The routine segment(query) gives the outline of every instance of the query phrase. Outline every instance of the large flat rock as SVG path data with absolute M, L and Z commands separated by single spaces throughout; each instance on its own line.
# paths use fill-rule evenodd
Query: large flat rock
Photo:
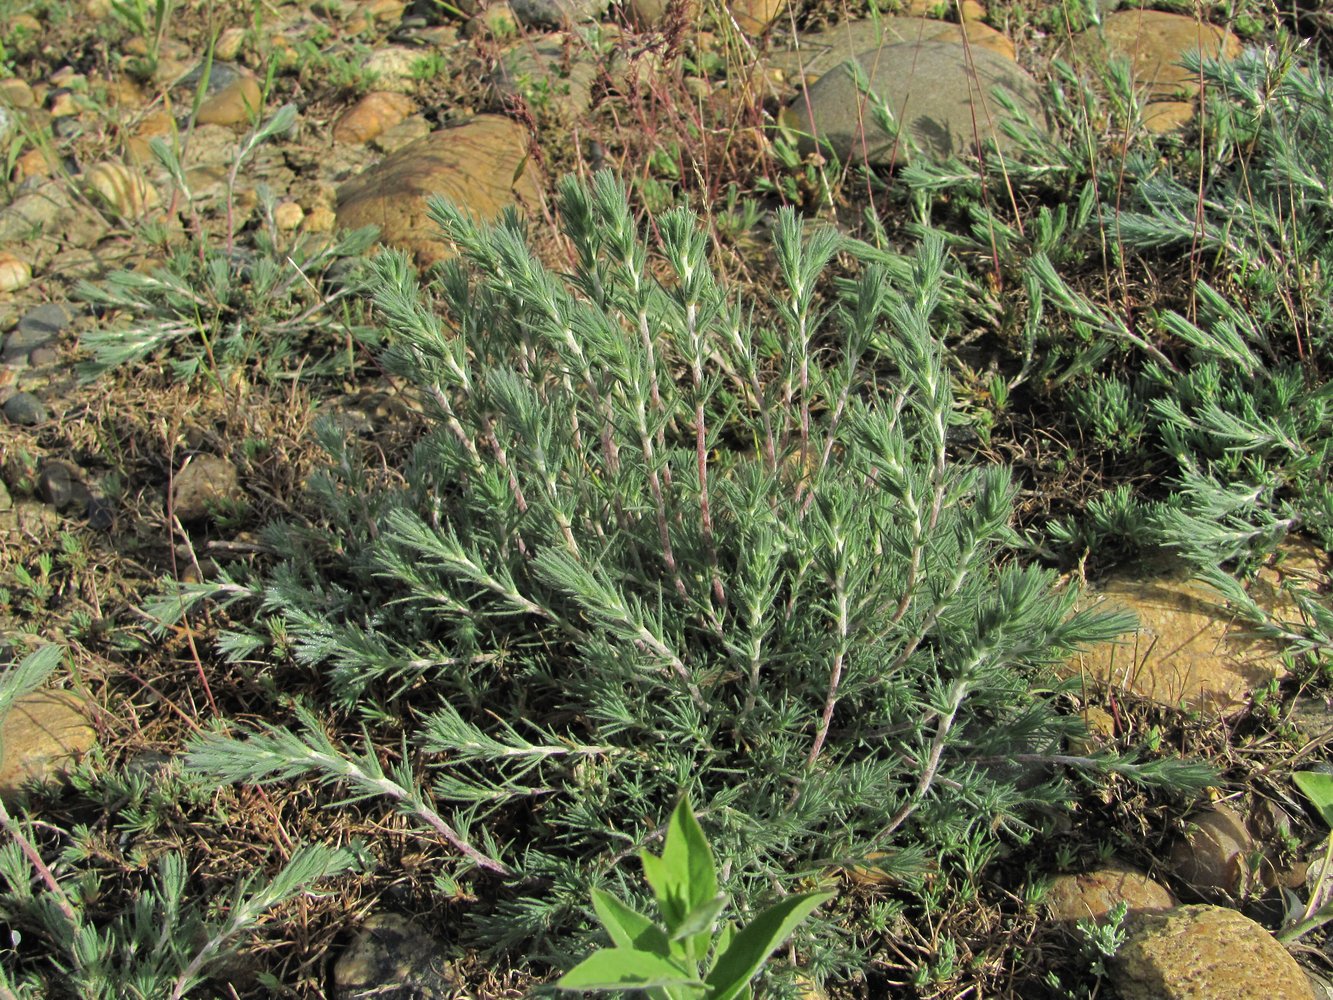
M 520 125 L 504 117 L 483 114 L 459 126 L 439 130 L 410 143 L 342 185 L 337 194 L 337 224 L 344 229 L 378 225 L 382 242 L 410 251 L 423 266 L 445 259 L 451 253 L 428 214 L 428 199 L 435 194 L 454 202 L 483 220 L 493 220 L 508 206 L 534 208 L 540 204 L 541 190 L 536 164 L 528 159 L 527 133 Z
M 875 166 L 892 166 L 911 161 L 914 146 L 924 156 L 937 160 L 977 154 L 980 143 L 993 138 L 1002 153 L 1011 151 L 1014 144 L 999 128 L 1006 113 L 992 92 L 1003 89 L 1034 122 L 1045 123 L 1036 82 L 1016 63 L 987 49 L 944 41 L 903 42 L 872 50 L 857 57 L 869 89 L 866 93 L 856 83 L 851 62 L 844 62 L 823 75 L 790 105 L 789 116 L 809 149 L 821 139 L 843 160 L 863 161 Z M 869 94 L 878 95 L 910 142 L 896 132 L 884 129 L 877 121 Z

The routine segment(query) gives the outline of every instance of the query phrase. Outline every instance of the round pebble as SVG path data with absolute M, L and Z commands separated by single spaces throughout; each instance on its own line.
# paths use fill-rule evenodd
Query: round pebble
M 49 418 L 48 412 L 43 404 L 34 394 L 24 391 L 13 394 L 4 404 L 3 411 L 6 419 L 15 424 L 23 426 L 35 426 L 46 422 Z
M 11 292 L 23 289 L 31 282 L 32 275 L 29 265 L 12 254 L 4 253 L 0 255 L 0 292 Z

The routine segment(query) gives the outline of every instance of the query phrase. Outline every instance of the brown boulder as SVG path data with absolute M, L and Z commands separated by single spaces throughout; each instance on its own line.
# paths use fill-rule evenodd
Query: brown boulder
M 224 126 L 247 124 L 257 117 L 262 107 L 262 93 L 258 80 L 247 74 L 242 74 L 200 105 L 196 118 L 197 123 Z
M 428 198 L 437 195 L 454 202 L 483 220 L 495 219 L 508 205 L 535 208 L 542 199 L 536 165 L 528 160 L 526 131 L 508 118 L 484 115 L 456 127 L 438 130 L 404 147 L 346 183 L 338 191 L 337 220 L 340 227 L 349 228 L 378 225 L 382 242 L 411 251 L 423 266 L 452 256 L 452 250 L 444 243 L 428 213 Z
M 1084 605 L 1133 611 L 1139 618 L 1140 628 L 1116 643 L 1104 644 L 1078 655 L 1068 666 L 1068 673 L 1078 672 L 1095 681 L 1168 707 L 1212 711 L 1223 715 L 1245 705 L 1251 691 L 1287 673 L 1276 646 L 1247 636 L 1245 625 L 1219 606 L 1220 597 L 1207 585 L 1191 579 L 1183 568 L 1169 567 L 1164 575 L 1145 577 L 1120 574 L 1091 589 L 1083 601 Z
M 1055 922 L 1072 924 L 1085 919 L 1100 920 L 1121 902 L 1127 903 L 1129 914 L 1166 911 L 1175 906 L 1176 901 L 1168 890 L 1145 875 L 1128 867 L 1110 866 L 1078 875 L 1063 875 L 1056 878 L 1048 894 L 1046 902 L 1048 917 Z
M 1096 56 L 1129 58 L 1135 89 L 1145 93 L 1150 101 L 1171 101 L 1197 94 L 1199 87 L 1199 75 L 1179 65 L 1186 53 L 1199 52 L 1205 59 L 1234 58 L 1242 51 L 1239 39 L 1227 30 L 1189 16 L 1158 11 L 1134 9 L 1117 12 L 1105 17 L 1100 33 L 1096 27 L 1082 34 L 1077 42 L 1084 52 Z
M 1243 889 L 1248 879 L 1251 861 L 1256 845 L 1242 817 L 1227 805 L 1219 804 L 1191 817 L 1182 836 L 1174 845 L 1171 854 L 1171 866 L 1174 874 L 1207 898 L 1235 895 Z
M 404 94 L 382 91 L 376 91 L 368 94 L 346 111 L 334 126 L 332 134 L 336 142 L 363 143 L 369 141 L 396 125 L 415 110 L 414 102 Z
M 235 466 L 223 457 L 200 455 L 191 459 L 174 477 L 172 513 L 183 522 L 202 521 L 220 508 L 241 501 L 244 495 Z
M 19 794 L 24 784 L 31 780 L 45 782 L 57 778 L 72 761 L 90 748 L 95 741 L 95 732 L 88 722 L 82 700 L 71 692 L 60 690 L 39 690 L 20 697 L 13 704 L 0 725 L 0 796 L 9 799 Z
M 1234 910 L 1207 905 L 1182 907 L 1163 913 L 1144 914 L 1133 918 L 1125 941 L 1110 964 L 1111 979 L 1123 1000 L 1314 1000 L 1313 992 L 1299 965 L 1281 944 L 1260 925 Z

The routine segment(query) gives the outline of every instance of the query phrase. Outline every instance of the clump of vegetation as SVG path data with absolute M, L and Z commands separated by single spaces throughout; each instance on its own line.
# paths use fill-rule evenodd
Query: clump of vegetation
M 282 235 L 271 222 L 255 232 L 253 249 L 237 246 L 233 233 L 233 201 L 239 167 L 262 143 L 292 128 L 297 109 L 289 104 L 252 130 L 237 148 L 228 180 L 224 241 L 211 240 L 196 218 L 194 238 L 177 245 L 159 268 L 113 272 L 98 282 L 79 282 L 79 295 L 117 320 L 83 337 L 83 345 L 93 356 L 79 365 L 82 376 L 92 380 L 114 369 L 155 356 L 162 358 L 176 381 L 191 382 L 199 377 L 221 386 L 238 374 L 265 384 L 335 373 L 353 368 L 356 339 L 363 333 L 349 305 L 357 287 L 351 269 L 373 244 L 377 231 L 372 227 L 346 232 L 333 239 L 313 234 Z M 190 199 L 190 187 L 173 147 L 157 138 L 150 145 L 184 197 Z
M 1055 760 L 1074 725 L 1047 694 L 1049 666 L 1133 626 L 1129 616 L 1076 611 L 1050 572 L 1005 560 L 1013 486 L 1005 469 L 956 465 L 949 456 L 952 395 L 936 338 L 946 258 L 939 240 L 927 239 L 897 278 L 872 261 L 820 306 L 828 262 L 857 246 L 784 210 L 773 232 L 780 282 L 762 312 L 713 278 L 704 235 L 686 210 L 657 218 L 660 246 L 643 245 L 618 183 L 601 173 L 591 189 L 565 182 L 560 207 L 579 265 L 564 281 L 536 261 L 514 216 L 488 227 L 441 203 L 433 214 L 462 253 L 425 291 L 401 254 L 375 259 L 375 301 L 394 342 L 385 364 L 418 387 L 431 411 L 399 486 L 380 485 L 340 430 L 322 429 L 333 462 L 312 481 L 325 519 L 271 530 L 283 567 L 250 589 L 267 628 L 229 633 L 223 644 L 234 659 L 293 658 L 321 678 L 315 709 L 327 718 L 402 725 L 413 749 L 385 771 L 372 750 L 348 750 L 307 707 L 294 728 L 271 723 L 201 739 L 190 765 L 224 781 L 315 780 L 386 798 L 456 849 L 439 889 L 488 874 L 515 885 L 470 913 L 472 932 L 491 947 L 565 951 L 589 890 L 626 885 L 616 860 L 655 836 L 649 818 L 687 788 L 723 860 L 725 886 L 747 914 L 774 894 L 852 860 L 913 880 L 961 845 L 1036 834 L 1040 808 L 1058 810 L 1069 794 Z M 1203 776 L 1187 764 L 1063 758 L 1058 760 L 1185 788 Z M 247 588 L 230 581 L 168 596 L 157 610 L 173 612 L 210 593 L 235 602 Z M 824 919 L 817 963 L 822 972 L 847 960 L 831 949 Z
M 97 832 L 82 827 L 60 832 L 51 850 L 40 849 L 48 837 L 47 825 L 13 818 L 0 800 L 0 823 L 7 837 L 0 849 L 0 919 L 6 924 L 9 951 L 0 967 L 0 989 L 9 997 L 140 998 L 144 1000 L 176 1000 L 191 995 L 256 927 L 267 912 L 325 879 L 355 868 L 357 856 L 346 848 L 319 845 L 299 846 L 272 875 L 255 874 L 239 879 L 226 899 L 201 899 L 190 887 L 190 872 L 182 852 L 163 853 L 152 863 L 140 858 L 132 899 L 113 892 L 111 909 L 102 897 L 110 873 L 101 870 Z M 61 650 L 48 645 L 0 671 L 0 720 L 18 698 L 43 686 L 60 667 Z M 103 782 L 130 791 L 118 804 L 127 834 L 143 816 L 138 807 L 150 779 L 140 773 Z

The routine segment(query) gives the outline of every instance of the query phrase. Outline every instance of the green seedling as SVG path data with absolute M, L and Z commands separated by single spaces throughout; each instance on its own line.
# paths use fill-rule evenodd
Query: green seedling
M 661 857 L 645 851 L 640 855 L 648 883 L 653 890 L 664 925 L 656 924 L 610 893 L 592 889 L 593 907 L 616 946 L 598 950 L 561 978 L 555 986 L 568 990 L 593 991 L 641 990 L 657 1000 L 729 1000 L 752 997 L 751 981 L 767 959 L 816 908 L 835 895 L 827 891 L 791 895 L 766 909 L 739 932 L 731 921 L 718 922 L 729 900 L 719 889 L 712 851 L 685 796 L 672 813 Z

